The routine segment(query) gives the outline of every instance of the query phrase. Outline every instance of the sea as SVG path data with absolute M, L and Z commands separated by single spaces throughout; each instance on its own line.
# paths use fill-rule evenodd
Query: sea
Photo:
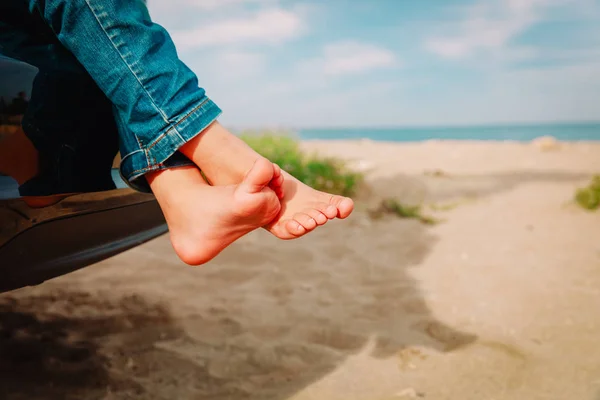
M 363 128 L 310 128 L 296 130 L 296 136 L 302 140 L 344 140 L 367 139 L 375 141 L 408 142 L 413 142 L 433 140 L 466 140 L 489 141 L 515 141 L 526 142 L 540 137 L 549 136 L 561 141 L 600 141 L 600 122 L 593 123 L 509 125 L 450 127 Z

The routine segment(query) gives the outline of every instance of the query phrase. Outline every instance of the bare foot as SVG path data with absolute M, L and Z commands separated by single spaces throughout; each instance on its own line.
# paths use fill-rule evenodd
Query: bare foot
M 313 189 L 298 180 L 286 172 L 283 172 L 284 176 L 283 189 L 284 196 L 281 201 L 282 207 L 278 216 L 264 228 L 277 237 L 285 240 L 297 238 L 313 230 L 317 227 L 325 224 L 328 220 L 336 218 L 344 219 L 350 215 L 354 208 L 354 202 L 349 198 L 330 194 Z
M 280 239 L 292 239 L 301 236 L 334 218 L 347 218 L 354 209 L 353 201 L 349 198 L 333 195 L 315 190 L 297 180 L 284 170 L 281 177 L 272 182 L 270 186 L 279 194 L 282 206 L 280 214 L 264 228 Z M 258 159 L 266 160 L 253 150 L 244 142 L 215 122 L 199 135 L 183 146 L 180 150 L 200 168 L 213 185 L 229 185 L 239 183 L 246 172 Z M 283 183 L 283 191 L 276 188 Z M 280 169 L 275 165 L 276 170 Z
M 273 169 L 273 177 L 269 183 L 269 188 L 272 189 L 280 200 L 284 198 L 284 173 L 281 169 L 277 164 L 272 163 Z M 271 162 L 266 159 L 262 159 Z
M 198 265 L 208 262 L 233 242 L 249 232 L 270 222 L 279 214 L 281 207 L 280 201 L 274 191 L 268 187 L 275 174 L 273 164 L 261 158 L 250 169 L 239 185 L 219 186 L 210 186 L 203 178 L 199 170 L 194 167 L 184 167 L 165 170 L 148 174 L 148 180 L 165 216 L 170 232 L 171 241 L 177 255 L 187 264 Z

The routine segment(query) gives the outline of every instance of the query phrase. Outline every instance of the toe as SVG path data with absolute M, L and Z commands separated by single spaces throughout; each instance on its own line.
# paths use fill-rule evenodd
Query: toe
M 312 218 L 309 214 L 305 213 L 298 213 L 293 216 L 293 220 L 294 220 L 300 224 L 306 231 L 310 231 L 316 228 L 317 224 L 316 220 Z
M 283 185 L 284 181 L 284 177 L 279 166 L 277 164 L 273 164 L 273 177 L 270 183 L 269 182 L 269 187 L 276 193 L 277 197 L 281 200 L 284 196 Z
M 283 188 L 278 188 L 275 192 L 277 196 L 280 200 L 283 200 L 285 195 L 283 190 L 281 189 Z
M 347 197 L 339 196 L 332 196 L 330 201 L 330 205 L 331 204 L 335 206 L 337 210 L 337 217 L 343 219 L 349 216 L 352 212 L 354 208 L 354 204 L 353 200 Z
M 284 177 L 279 168 L 274 163 L 274 174 L 272 179 L 270 183 L 270 185 L 273 189 L 276 187 L 280 187 L 282 186 L 284 181 Z
M 240 189 L 248 193 L 258 193 L 265 187 L 270 184 L 273 177 L 273 168 L 270 162 L 265 159 L 259 158 L 247 174 L 242 182 L 238 187 Z
M 288 233 L 296 237 L 301 236 L 307 232 L 306 230 L 298 221 L 294 220 L 290 220 L 285 224 L 287 232 Z
M 319 202 L 321 203 L 314 203 L 313 208 L 319 211 L 323 214 L 329 219 L 335 219 L 338 214 L 338 210 L 336 206 L 335 205 L 323 202 Z
M 282 200 L 284 197 L 284 191 L 282 186 L 283 185 L 272 182 L 269 184 L 269 188 L 273 190 L 276 194 L 279 199 Z
M 274 186 L 280 187 L 282 186 L 284 182 L 284 178 L 283 175 L 278 176 L 280 177 L 274 178 L 273 182 Z
M 282 200 L 284 196 L 284 192 L 282 187 L 280 186 L 275 185 L 272 183 L 270 183 L 269 186 L 270 189 L 274 191 L 279 200 Z
M 309 210 L 305 210 L 305 213 L 311 217 L 319 226 L 323 225 L 328 221 L 328 217 L 318 210 L 316 209 L 307 209 Z
M 284 240 L 291 240 L 303 235 L 305 232 L 304 228 L 295 221 L 291 220 L 284 220 L 265 226 L 265 228 L 278 238 Z
M 274 171 L 273 178 L 274 180 L 278 180 L 281 183 L 283 183 L 283 176 L 282 171 L 278 164 L 273 163 L 273 167 Z

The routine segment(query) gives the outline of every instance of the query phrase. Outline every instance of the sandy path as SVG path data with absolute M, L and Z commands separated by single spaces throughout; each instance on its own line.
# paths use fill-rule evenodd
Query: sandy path
M 599 400 L 600 388 L 600 214 L 584 213 L 569 203 L 574 190 L 600 169 L 600 145 L 570 144 L 548 153 L 529 145 L 490 143 L 431 143 L 404 145 L 347 142 L 343 143 L 307 143 L 305 147 L 356 160 L 369 169 L 372 185 L 377 194 L 456 207 L 434 214 L 446 221 L 433 227 L 391 217 L 373 222 L 362 210 L 346 222 L 330 224 L 300 241 L 282 243 L 259 231 L 239 241 L 208 266 L 192 270 L 179 264 L 165 237 L 98 265 L 35 287 L 0 296 L 0 399 L 74 398 L 99 399 L 203 399 L 386 400 L 406 398 L 449 399 L 561 399 Z M 423 171 L 443 169 L 445 176 L 428 176 Z

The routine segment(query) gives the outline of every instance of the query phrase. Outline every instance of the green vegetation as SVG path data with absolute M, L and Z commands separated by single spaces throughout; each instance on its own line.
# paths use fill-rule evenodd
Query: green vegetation
M 346 196 L 354 195 L 363 178 L 361 174 L 349 170 L 343 161 L 332 158 L 326 158 L 305 154 L 300 148 L 299 143 L 290 136 L 267 133 L 265 134 L 244 134 L 240 136 L 247 144 L 260 154 L 277 164 L 283 169 L 304 183 L 316 189 Z
M 583 208 L 589 210 L 597 210 L 600 206 L 600 175 L 595 175 L 588 186 L 577 190 L 575 197 L 575 201 Z
M 251 147 L 260 154 L 272 161 L 304 183 L 316 189 L 347 196 L 354 196 L 363 180 L 363 175 L 350 170 L 342 160 L 305 154 L 300 147 L 299 142 L 289 135 L 267 132 L 258 133 L 244 133 L 239 136 Z M 377 209 L 368 211 L 373 218 L 380 218 L 385 215 L 394 215 L 401 218 L 416 219 L 422 223 L 431 225 L 440 222 L 431 216 L 424 215 L 421 205 L 406 205 L 395 199 L 383 199 Z
M 421 205 L 407 205 L 402 203 L 395 199 L 384 199 L 377 209 L 370 211 L 373 218 L 380 218 L 386 214 L 392 214 L 402 218 L 416 219 L 425 224 L 433 225 L 439 222 L 437 219 L 423 214 Z

